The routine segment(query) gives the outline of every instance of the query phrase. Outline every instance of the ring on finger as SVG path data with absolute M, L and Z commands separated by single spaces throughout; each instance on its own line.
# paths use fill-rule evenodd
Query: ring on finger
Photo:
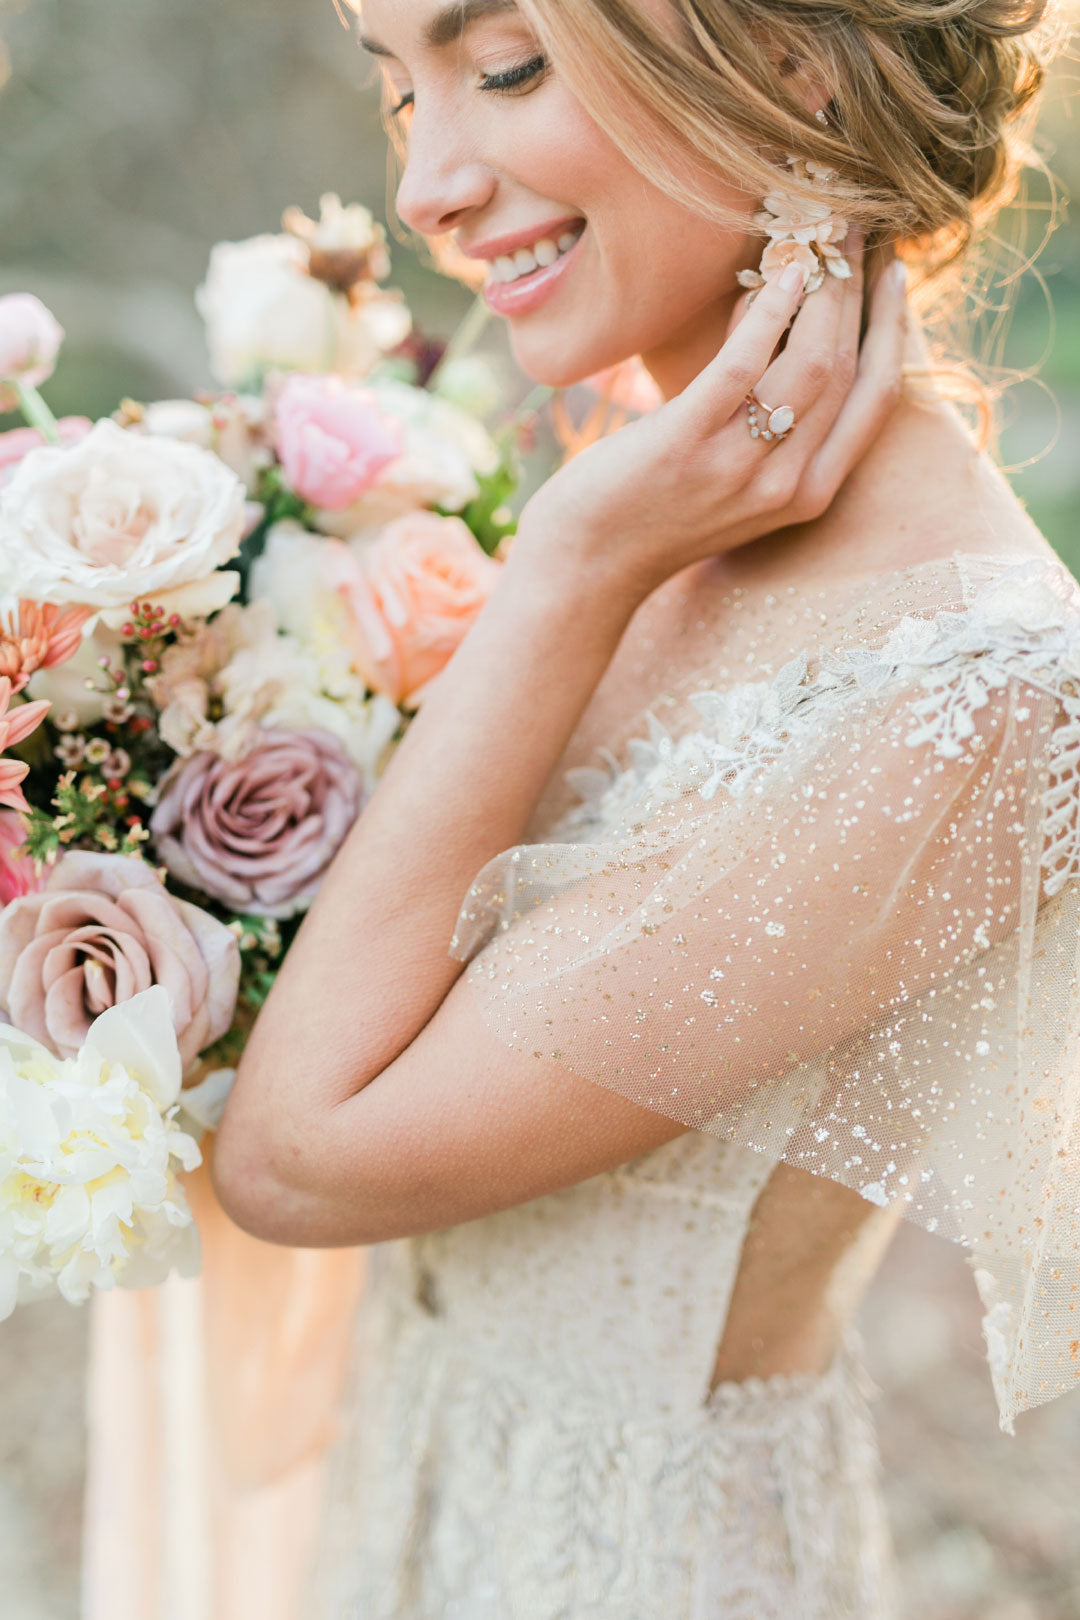
M 749 430 L 752 437 L 778 442 L 786 437 L 795 423 L 795 411 L 789 406 L 770 407 L 751 391 L 746 397 Z

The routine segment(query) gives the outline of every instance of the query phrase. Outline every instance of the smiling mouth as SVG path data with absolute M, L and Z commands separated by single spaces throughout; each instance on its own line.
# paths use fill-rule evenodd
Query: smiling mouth
M 561 232 L 557 238 L 541 237 L 530 248 L 521 248 L 511 255 L 501 255 L 492 261 L 486 282 L 487 286 L 510 284 L 521 281 L 543 269 L 547 269 L 575 247 L 585 229 L 585 222 L 581 221 Z

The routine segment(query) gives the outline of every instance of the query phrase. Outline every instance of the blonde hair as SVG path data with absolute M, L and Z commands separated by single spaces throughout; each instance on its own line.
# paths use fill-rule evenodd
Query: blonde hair
M 821 196 L 813 182 L 794 182 L 785 160 L 790 152 L 838 171 L 823 200 L 867 231 L 868 241 L 891 243 L 926 276 L 952 262 L 1016 189 L 1019 176 L 1031 156 L 1030 137 L 1037 93 L 1062 30 L 1047 14 L 1047 0 L 861 0 L 842 6 L 831 0 L 669 0 L 677 26 L 663 25 L 634 0 L 519 0 L 519 6 L 573 92 L 648 180 L 698 213 L 732 227 L 740 218 L 715 201 L 716 175 L 756 198 L 779 190 Z M 810 83 L 824 87 L 827 124 L 819 123 L 801 98 Z

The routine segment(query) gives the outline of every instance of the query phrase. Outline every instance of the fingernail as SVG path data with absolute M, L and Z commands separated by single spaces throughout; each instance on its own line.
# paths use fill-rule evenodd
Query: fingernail
M 892 279 L 895 290 L 901 293 L 906 292 L 908 277 L 906 262 L 896 258 L 890 267 L 889 273 Z
M 779 279 L 779 286 L 782 291 L 789 292 L 801 291 L 805 288 L 807 277 L 804 268 L 799 264 L 794 262 L 785 267 Z

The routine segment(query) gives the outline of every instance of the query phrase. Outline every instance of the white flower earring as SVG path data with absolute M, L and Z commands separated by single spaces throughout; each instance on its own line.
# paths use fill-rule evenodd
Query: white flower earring
M 790 262 L 799 264 L 805 272 L 807 293 L 817 290 L 823 283 L 827 272 L 841 279 L 850 277 L 852 269 L 840 250 L 848 231 L 848 222 L 824 205 L 782 191 L 765 197 L 763 209 L 753 216 L 753 222 L 769 237 L 758 269 L 743 269 L 736 274 L 739 284 L 755 292 L 767 282 L 776 279 Z M 814 161 L 788 156 L 787 163 L 795 178 L 824 185 L 836 178 L 836 170 Z M 814 116 L 826 122 L 823 109 Z

